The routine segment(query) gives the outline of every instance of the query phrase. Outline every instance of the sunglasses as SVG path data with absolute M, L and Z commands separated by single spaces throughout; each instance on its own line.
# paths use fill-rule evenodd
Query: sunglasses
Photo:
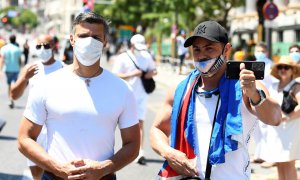
M 45 49 L 50 49 L 50 47 L 51 49 L 50 44 L 39 44 L 41 45 L 36 45 L 36 49 L 41 49 L 42 45 L 44 48 Z
M 281 69 L 288 70 L 292 68 L 291 66 L 283 65 L 278 65 L 277 68 L 279 70 L 283 70 Z

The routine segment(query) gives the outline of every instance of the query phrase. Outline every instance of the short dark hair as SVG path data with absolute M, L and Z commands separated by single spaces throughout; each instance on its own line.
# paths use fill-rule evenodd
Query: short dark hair
M 91 24 L 95 23 L 98 24 L 102 24 L 104 27 L 105 35 L 108 35 L 109 31 L 109 27 L 107 22 L 105 18 L 98 14 L 94 12 L 90 11 L 89 12 L 81 13 L 76 17 L 74 21 L 73 20 L 72 29 L 73 33 L 75 33 L 75 26 L 83 22 L 91 23 Z
M 291 49 L 294 48 L 298 48 L 296 49 L 300 50 L 300 46 L 298 44 L 294 44 L 290 46 L 289 49 L 289 53 Z
M 255 46 L 263 48 L 264 49 L 268 50 L 268 47 L 266 43 L 262 41 L 260 42 Z
M 11 35 L 9 38 L 9 39 L 11 43 L 15 43 L 16 41 L 16 36 L 15 35 Z

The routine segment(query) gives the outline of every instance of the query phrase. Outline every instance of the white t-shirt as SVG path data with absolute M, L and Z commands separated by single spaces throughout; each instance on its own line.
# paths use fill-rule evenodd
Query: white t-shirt
M 148 51 L 140 51 L 140 55 L 134 55 L 130 50 L 119 55 L 115 61 L 112 70 L 113 73 L 127 73 L 137 69 L 132 61 L 133 60 L 139 68 L 143 70 L 144 71 L 150 71 L 155 69 L 155 64 L 153 59 L 151 55 Z M 145 91 L 140 77 L 133 77 L 126 80 L 131 86 L 132 86 L 136 100 L 138 107 L 138 116 L 140 120 L 145 120 L 146 108 L 147 99 L 148 95 Z M 130 58 L 131 56 L 132 60 Z
M 250 179 L 250 164 L 248 150 L 247 146 L 252 132 L 257 122 L 256 117 L 249 112 L 243 102 L 241 106 L 241 110 L 243 125 L 243 134 L 234 136 L 231 137 L 238 141 L 238 150 L 230 152 L 225 154 L 225 163 L 214 165 L 212 166 L 211 175 L 211 180 L 241 180 Z M 200 178 L 204 179 L 206 167 L 208 151 L 212 127 L 213 120 L 217 102 L 218 96 L 213 94 L 211 98 L 206 98 L 203 96 L 197 96 L 196 100 L 194 118 L 195 120 L 198 143 L 199 153 L 197 156 L 197 166 Z M 221 101 L 220 99 L 219 107 L 220 109 Z
M 130 127 L 138 123 L 136 106 L 131 88 L 128 84 L 111 73 L 104 69 L 101 75 L 90 79 L 90 83 L 89 87 L 85 84 L 85 79 L 74 74 L 70 68 L 64 68 L 42 78 L 38 85 L 34 86 L 30 93 L 24 116 L 33 122 L 40 125 L 45 124 L 47 128 L 48 150 L 49 155 L 59 162 L 64 163 L 77 159 L 84 158 L 101 161 L 110 158 L 114 153 L 114 142 L 116 125 L 121 129 Z
M 177 51 L 178 55 L 182 55 L 187 53 L 188 51 L 189 50 L 185 47 L 184 46 L 185 39 L 181 36 L 177 36 L 176 38 L 177 42 Z
M 47 65 L 42 64 L 42 62 L 41 61 L 37 61 L 33 63 L 38 65 L 38 70 L 36 74 L 31 78 L 29 80 L 29 87 L 30 89 L 34 86 L 35 82 L 46 75 L 47 75 L 59 69 L 63 68 L 63 63 L 60 61 L 56 60 L 53 64 Z
M 41 61 L 40 61 L 33 62 L 38 65 L 38 70 L 36 74 L 31 78 L 29 80 L 29 90 L 33 88 L 34 84 L 41 78 L 59 69 L 63 68 L 63 65 L 61 61 L 55 61 L 53 64 L 49 65 L 43 65 Z M 40 133 L 40 134 L 37 139 L 37 143 L 41 145 L 46 151 L 47 149 L 47 130 L 44 125 Z M 36 166 L 36 164 L 29 160 L 28 161 L 28 165 L 31 166 Z
M 155 68 L 155 64 L 153 59 L 151 55 L 146 51 L 140 51 L 140 55 L 139 56 L 135 56 L 131 51 L 126 51 L 118 56 L 114 63 L 112 70 L 113 73 L 127 73 L 137 69 L 132 61 L 133 60 L 139 68 L 143 70 L 143 71 L 147 71 L 154 70 Z M 136 97 L 139 97 L 147 95 L 147 94 L 144 89 L 142 83 L 141 78 L 136 76 L 131 78 L 127 79 L 127 82 L 132 86 L 134 93 Z M 131 61 L 130 56 L 132 59 Z

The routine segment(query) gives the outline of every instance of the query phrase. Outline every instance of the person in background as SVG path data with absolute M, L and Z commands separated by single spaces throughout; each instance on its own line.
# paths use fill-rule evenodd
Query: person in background
M 294 44 L 290 46 L 289 49 L 289 54 L 293 61 L 294 61 L 298 64 L 300 64 L 300 46 L 298 44 Z
M 148 95 L 145 90 L 142 84 L 141 77 L 143 72 L 142 71 L 146 72 L 145 77 L 150 78 L 157 74 L 155 64 L 150 53 L 147 51 L 147 47 L 145 41 L 145 37 L 140 34 L 135 34 L 130 40 L 130 49 L 120 54 L 115 60 L 113 65 L 112 72 L 129 83 L 133 89 L 136 100 L 138 107 L 138 115 L 140 127 L 140 132 L 142 136 L 141 140 L 141 144 L 138 158 L 136 160 L 139 164 L 144 165 L 146 164 L 146 160 L 144 156 L 143 143 L 144 132 L 143 128 L 144 124 L 144 120 L 146 119 L 146 110 Z M 140 68 L 138 70 L 135 64 Z
M 55 45 L 54 52 L 56 54 L 58 54 L 59 48 L 60 48 L 59 39 L 57 36 L 54 36 L 52 37 Z
M 0 37 L 0 49 L 6 44 L 5 40 Z
M 244 61 L 246 56 L 246 55 L 244 51 L 241 47 L 238 47 L 234 53 L 233 58 L 234 61 Z
M 39 79 L 57 70 L 62 68 L 63 66 L 62 62 L 54 59 L 54 43 L 50 35 L 40 35 L 37 40 L 36 47 L 37 54 L 39 61 L 34 62 L 31 64 L 27 64 L 22 70 L 18 79 L 15 84 L 12 85 L 11 91 L 11 95 L 14 100 L 16 100 L 22 96 L 27 86 L 31 89 Z M 30 169 L 33 179 L 42 179 L 43 169 L 39 167 L 34 163 L 28 159 L 28 165 Z M 44 125 L 40 134 L 37 139 L 37 142 L 45 149 L 47 149 L 46 135 L 47 131 Z
M 275 165 L 274 163 L 266 162 L 261 158 L 261 154 L 263 150 L 267 135 L 267 126 L 269 126 L 261 121 L 258 121 L 256 128 L 254 130 L 253 135 L 255 143 L 255 150 L 254 155 L 252 161 L 253 163 L 257 163 L 261 164 L 262 167 L 267 168 L 271 167 Z M 273 85 L 271 84 L 277 81 L 270 73 L 273 62 L 273 61 L 268 58 L 268 46 L 263 42 L 259 42 L 255 47 L 255 51 L 254 55 L 256 59 L 256 61 L 260 61 L 265 62 L 265 68 L 264 79 L 261 81 L 266 87 L 268 89 Z
M 64 50 L 62 61 L 66 64 L 68 65 L 73 63 L 73 53 L 74 55 L 72 44 L 71 46 L 70 42 L 67 42 L 67 44 Z
M 267 70 L 269 72 L 273 63 L 271 59 L 269 58 L 268 47 L 265 42 L 259 42 L 255 47 L 255 51 L 254 55 L 256 59 L 256 61 L 261 61 L 265 62 L 265 70 Z
M 182 74 L 182 66 L 183 68 L 185 58 L 188 56 L 188 48 L 184 47 L 184 44 L 186 36 L 186 32 L 184 30 L 180 30 L 179 34 L 176 38 L 177 48 L 177 54 L 179 58 L 180 62 L 179 63 L 179 74 Z
M 16 37 L 15 35 L 11 35 L 9 38 L 10 42 L 1 48 L 0 55 L 0 71 L 2 72 L 4 66 L 4 70 L 6 75 L 8 87 L 8 96 L 10 100 L 9 105 L 10 109 L 14 108 L 14 102 L 11 96 L 10 91 L 13 83 L 16 82 L 17 79 L 20 71 L 21 63 L 21 54 L 22 54 L 21 50 L 16 44 Z
M 280 107 L 277 102 L 270 97 L 266 88 L 258 81 L 256 81 L 253 71 L 245 69 L 243 62 L 240 67 L 240 76 L 239 80 L 225 79 L 226 63 L 231 45 L 228 40 L 227 30 L 218 23 L 214 21 L 206 21 L 199 24 L 194 30 L 193 35 L 188 38 L 183 45 L 186 47 L 192 46 L 195 68 L 193 72 L 177 86 L 176 91 L 170 90 L 160 113 L 158 113 L 151 129 L 150 139 L 152 147 L 159 155 L 163 156 L 166 160 L 158 175 L 162 179 L 178 179 L 182 178 L 186 179 L 191 178 L 222 180 L 233 180 L 250 179 L 250 174 L 248 148 L 248 143 L 252 130 L 256 122 L 256 116 L 262 121 L 271 125 L 279 125 L 281 118 L 281 114 Z
M 24 64 L 25 66 L 28 62 L 29 54 L 29 50 L 30 48 L 28 43 L 28 39 L 26 39 L 24 44 L 23 47 L 24 60 Z
M 116 179 L 115 172 L 127 165 L 137 157 L 140 144 L 140 137 L 137 110 L 133 93 L 131 87 L 125 82 L 100 66 L 100 61 L 103 51 L 103 47 L 106 45 L 109 28 L 106 20 L 101 16 L 91 11 L 85 13 L 81 13 L 74 19 L 72 34 L 70 34 L 70 41 L 74 50 L 74 55 L 73 64 L 52 73 L 40 79 L 31 90 L 28 99 L 25 111 L 21 121 L 18 138 L 18 148 L 24 155 L 45 170 L 42 179 L 52 180 L 69 179 L 97 179 L 112 180 Z M 35 141 L 40 133 L 43 125 L 47 127 L 47 149 L 45 150 Z M 117 126 L 119 126 L 122 142 L 122 147 L 116 152 L 114 151 L 115 133 Z
M 299 136 L 300 128 L 300 83 L 299 78 L 291 88 L 288 93 L 290 93 L 294 101 L 298 104 L 293 110 L 288 110 L 291 112 L 286 112 L 282 111 L 282 121 L 280 125 L 276 127 L 272 126 L 267 126 L 267 135 L 265 145 L 262 150 L 261 157 L 268 162 L 276 163 L 278 174 L 278 180 L 297 180 L 297 171 L 295 165 L 295 160 L 300 160 L 300 142 L 298 136 Z M 291 82 L 298 77 L 300 77 L 300 66 L 295 63 L 289 56 L 282 56 L 278 63 L 274 64 L 272 68 L 271 74 L 280 81 L 273 82 L 272 88 L 269 88 L 270 96 L 277 100 L 278 104 L 282 105 L 283 101 L 283 89 Z

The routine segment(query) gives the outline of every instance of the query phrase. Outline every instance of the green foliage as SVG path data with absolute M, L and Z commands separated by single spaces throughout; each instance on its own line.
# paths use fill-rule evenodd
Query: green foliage
M 31 29 L 37 26 L 38 25 L 38 21 L 37 17 L 34 13 L 27 9 L 23 9 L 20 14 L 21 15 L 17 17 L 17 18 L 19 22 L 19 24 L 25 25 L 26 23 Z
M 169 34 L 171 30 L 172 24 L 177 23 L 178 29 L 182 28 L 191 31 L 200 22 L 204 20 L 217 20 L 226 25 L 229 10 L 233 7 L 244 5 L 245 1 L 235 0 L 207 0 L 203 1 L 199 0 L 133 0 L 113 0 L 112 5 L 104 5 L 96 4 L 94 11 L 101 14 L 109 19 L 113 26 L 117 27 L 124 24 L 133 26 L 142 25 L 145 29 L 149 28 L 154 29 L 153 32 L 161 32 L 164 34 Z M 201 9 L 203 13 L 200 16 L 196 13 Z
M 117 29 L 121 25 L 129 25 L 134 27 L 143 26 L 142 32 L 147 37 L 152 37 L 146 39 L 154 39 L 157 43 L 157 51 L 161 51 L 162 40 L 166 37 L 170 37 L 173 25 L 176 24 L 177 29 L 184 29 L 189 33 L 201 22 L 205 20 L 218 20 L 223 26 L 227 27 L 227 19 L 229 10 L 239 6 L 244 5 L 245 1 L 235 0 L 112 0 L 112 5 L 105 5 L 95 4 L 94 11 L 104 16 L 110 20 L 111 26 Z M 175 51 L 173 47 L 171 51 Z
M 37 26 L 38 24 L 38 20 L 37 15 L 33 13 L 33 12 L 28 9 L 18 9 L 17 7 L 13 6 L 9 6 L 9 7 L 2 9 L 0 9 L 0 14 L 3 15 L 8 14 L 6 13 L 10 10 L 14 10 L 18 12 L 18 16 L 11 18 L 9 18 L 8 24 L 10 24 L 15 27 L 19 29 L 20 29 L 25 26 L 29 27 L 31 29 Z

